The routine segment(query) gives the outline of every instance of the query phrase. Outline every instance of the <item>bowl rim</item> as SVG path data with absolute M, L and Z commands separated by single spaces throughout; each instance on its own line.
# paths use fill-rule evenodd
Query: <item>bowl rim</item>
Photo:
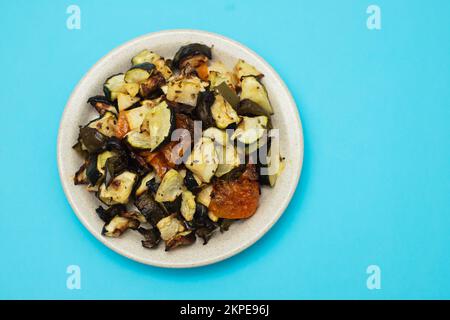
M 62 187 L 65 195 L 73 211 L 78 219 L 89 232 L 98 240 L 110 249 L 127 258 L 143 264 L 157 267 L 170 268 L 189 268 L 205 266 L 225 260 L 245 250 L 255 243 L 271 229 L 285 211 L 291 200 L 298 186 L 303 166 L 304 152 L 304 144 L 303 129 L 298 108 L 292 95 L 286 84 L 270 64 L 258 54 L 246 46 L 239 42 L 222 35 L 208 31 L 192 29 L 169 29 L 149 33 L 136 37 L 116 47 L 107 53 L 93 65 L 89 69 L 78 82 L 72 91 L 65 105 L 64 110 L 61 116 L 58 130 L 56 154 L 57 158 L 58 171 Z M 248 239 L 239 246 L 234 249 L 210 258 L 202 259 L 198 261 L 177 264 L 169 263 L 154 262 L 129 252 L 117 246 L 106 238 L 101 236 L 87 221 L 79 211 L 76 203 L 68 188 L 67 183 L 63 178 L 62 165 L 63 161 L 62 138 L 63 124 L 69 109 L 68 107 L 72 101 L 81 84 L 85 82 L 92 72 L 109 57 L 128 47 L 152 37 L 159 36 L 172 35 L 174 34 L 184 34 L 197 35 L 201 37 L 209 37 L 213 40 L 218 39 L 223 42 L 233 45 L 253 56 L 261 62 L 272 74 L 281 85 L 285 91 L 290 102 L 294 106 L 295 122 L 298 128 L 300 134 L 299 139 L 299 157 L 300 163 L 293 167 L 295 170 L 295 183 L 289 186 L 289 191 L 270 222 L 265 227 L 260 229 Z

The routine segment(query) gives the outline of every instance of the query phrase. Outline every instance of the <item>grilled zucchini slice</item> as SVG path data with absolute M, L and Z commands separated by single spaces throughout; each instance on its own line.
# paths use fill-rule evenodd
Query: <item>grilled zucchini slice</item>
M 175 114 L 168 106 L 166 102 L 161 102 L 158 106 L 151 108 L 146 114 L 141 126 L 141 131 L 133 131 L 127 134 L 126 140 L 130 146 L 137 149 L 154 151 L 161 145 L 170 139 L 171 134 L 175 127 Z
M 103 115 L 96 119 L 95 119 L 89 123 L 88 123 L 87 127 L 95 129 L 99 132 L 105 136 L 110 137 L 114 136 L 117 120 L 116 115 L 113 113 L 108 111 L 103 114 Z
M 172 70 L 168 67 L 165 61 L 162 57 L 155 53 L 146 49 L 144 49 L 135 56 L 132 59 L 132 64 L 134 65 L 138 65 L 146 62 L 155 65 L 156 69 L 163 75 L 166 80 L 170 78 L 173 74 Z
M 263 84 L 262 84 L 253 76 L 247 76 L 242 79 L 241 84 L 242 91 L 240 97 L 241 101 L 247 99 L 248 99 L 258 104 L 269 114 L 273 114 L 273 109 L 270 102 L 267 92 Z
M 126 120 L 127 120 L 130 131 L 136 131 L 136 130 L 140 131 L 140 128 L 147 114 L 151 109 L 152 108 L 147 105 L 142 105 L 142 106 L 128 110 L 125 113 Z
M 132 97 L 132 96 L 128 94 L 118 93 L 117 100 L 118 107 L 119 111 L 123 111 L 130 108 L 131 107 L 137 103 L 140 99 L 139 97 Z
M 148 182 L 156 178 L 156 176 L 154 172 L 152 171 L 143 177 L 140 182 L 138 187 L 135 192 L 136 197 L 138 197 L 144 193 L 149 189 L 147 185 Z
M 127 93 L 127 90 L 125 84 L 126 84 L 125 79 L 124 80 L 125 75 L 121 73 L 112 76 L 105 81 L 103 88 L 104 93 L 107 98 L 112 101 L 116 101 L 118 93 Z
M 129 171 L 125 171 L 113 179 L 107 187 L 104 183 L 100 187 L 98 196 L 101 201 L 108 205 L 121 204 L 126 204 L 129 200 L 130 195 L 133 189 L 133 187 L 137 179 L 137 175 L 134 173 Z
M 219 164 L 217 169 L 214 176 L 220 177 L 224 175 L 240 165 L 241 164 L 241 160 L 238 153 L 233 144 L 229 143 L 222 146 L 216 146 L 216 151 L 218 155 L 219 160 Z
M 154 64 L 147 62 L 145 62 L 137 65 L 135 65 L 126 72 L 124 78 L 125 82 L 130 83 L 138 83 L 138 84 L 148 79 L 152 73 L 155 68 Z

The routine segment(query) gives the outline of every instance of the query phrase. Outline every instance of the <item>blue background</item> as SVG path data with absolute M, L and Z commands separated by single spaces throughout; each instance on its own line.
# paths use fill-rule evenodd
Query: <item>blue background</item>
M 450 1 L 331 1 L 164 1 L 2 1 L 0 5 L 1 59 L 1 130 L 0 159 L 2 167 L 0 241 L 0 298 L 157 298 L 161 299 L 182 298 L 450 298 Z M 79 222 L 67 202 L 59 180 L 56 161 L 56 144 L 58 125 L 66 102 L 75 85 L 96 61 L 118 45 L 144 33 L 173 28 L 195 28 L 220 33 L 243 43 L 264 57 L 279 73 L 286 82 L 298 104 L 304 128 L 305 156 L 301 181 L 294 198 L 281 220 L 264 238 L 243 253 L 215 265 L 189 270 L 169 270 L 145 266 L 126 259 L 103 246 Z M 380 5 L 382 12 L 382 31 L 371 31 L 366 28 L 366 8 L 371 4 Z M 366 286 L 366 267 L 372 264 L 379 265 L 382 271 L 381 290 L 368 290 Z M 81 290 L 67 290 L 66 285 L 66 267 L 72 264 L 81 266 Z M 66 9 L 71 3 L 81 7 L 82 30 L 68 30 Z

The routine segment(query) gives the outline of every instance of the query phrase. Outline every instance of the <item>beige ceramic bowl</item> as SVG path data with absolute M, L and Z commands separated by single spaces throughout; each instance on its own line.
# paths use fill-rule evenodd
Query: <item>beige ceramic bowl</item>
M 61 182 L 71 206 L 81 222 L 94 236 L 108 247 L 124 256 L 142 263 L 156 266 L 174 268 L 185 268 L 210 264 L 223 260 L 236 254 L 249 247 L 267 232 L 280 217 L 291 199 L 298 183 L 303 162 L 303 134 L 300 120 L 296 105 L 287 87 L 270 65 L 254 52 L 237 42 L 222 36 L 208 32 L 192 30 L 174 30 L 153 33 L 139 37 L 113 50 L 94 65 L 78 84 L 67 102 L 60 124 L 57 146 L 57 158 Z M 154 250 L 145 249 L 141 245 L 141 236 L 136 232 L 129 231 L 119 238 L 108 238 L 101 235 L 103 222 L 97 217 L 95 210 L 101 203 L 83 187 L 73 185 L 73 175 L 83 162 L 80 156 L 71 148 L 78 136 L 78 126 L 86 123 L 97 116 L 95 111 L 86 104 L 88 97 L 102 93 L 102 85 L 105 79 L 111 75 L 126 71 L 130 66 L 130 59 L 141 50 L 147 48 L 167 58 L 172 57 L 179 47 L 192 42 L 199 42 L 213 47 L 213 58 L 221 61 L 231 69 L 238 58 L 243 59 L 253 65 L 265 75 L 263 81 L 268 91 L 274 110 L 273 123 L 275 127 L 280 129 L 280 147 L 282 154 L 286 159 L 286 166 L 274 189 L 263 187 L 258 211 L 250 219 L 233 224 L 228 232 L 216 234 L 206 246 L 199 239 L 194 245 L 177 249 L 166 253 L 162 246 Z

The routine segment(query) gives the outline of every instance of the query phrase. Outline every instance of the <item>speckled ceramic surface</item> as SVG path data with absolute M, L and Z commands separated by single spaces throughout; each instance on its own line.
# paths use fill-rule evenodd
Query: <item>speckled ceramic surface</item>
M 254 243 L 269 230 L 282 214 L 292 197 L 299 180 L 303 158 L 303 136 L 301 124 L 296 105 L 288 89 L 278 75 L 262 58 L 246 47 L 234 41 L 219 35 L 202 31 L 188 30 L 173 30 L 153 33 L 137 38 L 113 50 L 94 65 L 78 84 L 67 102 L 60 124 L 57 146 L 57 159 L 60 177 L 65 193 L 75 213 L 86 228 L 99 240 L 113 250 L 129 258 L 145 264 L 163 267 L 182 268 L 200 266 L 214 263 L 235 255 Z M 286 166 L 274 189 L 263 187 L 259 208 L 254 216 L 247 220 L 233 224 L 228 232 L 215 235 L 205 247 L 199 239 L 194 245 L 177 249 L 166 253 L 162 246 L 154 250 L 145 249 L 141 245 L 141 236 L 136 232 L 126 232 L 121 238 L 108 238 L 101 235 L 103 223 L 96 215 L 95 210 L 101 203 L 83 187 L 73 185 L 73 175 L 83 162 L 80 156 L 71 148 L 78 136 L 78 126 L 86 123 L 97 116 L 96 111 L 85 103 L 89 97 L 102 93 L 102 86 L 105 79 L 113 74 L 126 71 L 130 66 L 130 59 L 141 50 L 147 48 L 165 57 L 172 57 L 179 47 L 192 42 L 199 42 L 213 47 L 213 58 L 221 61 L 231 69 L 239 57 L 253 65 L 265 75 L 263 82 L 267 89 L 275 113 L 272 118 L 274 126 L 280 129 L 280 147 L 282 155 L 286 158 Z

